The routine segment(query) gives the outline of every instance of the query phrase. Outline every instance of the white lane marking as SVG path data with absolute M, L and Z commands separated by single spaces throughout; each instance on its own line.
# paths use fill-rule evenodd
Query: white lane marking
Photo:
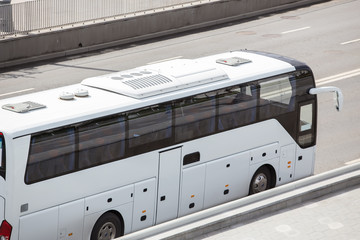
M 178 56 L 176 57 L 170 58 L 161 60 L 148 63 L 146 64 L 149 65 L 159 63 L 172 60 L 178 59 L 184 57 L 182 56 Z
M 305 30 L 310 28 L 312 27 L 308 26 L 306 27 L 300 28 L 287 31 L 282 32 L 281 34 L 286 34 L 300 31 Z
M 351 44 L 352 43 L 359 42 L 360 41 L 360 37 L 359 39 L 356 39 L 345 42 L 339 43 L 342 45 Z
M 357 163 L 359 163 L 360 162 L 360 158 L 358 159 L 356 159 L 351 161 L 345 162 L 345 165 L 351 165 Z
M 345 72 L 335 75 L 331 76 L 316 80 L 316 82 L 317 86 L 326 84 L 331 83 L 333 82 L 342 80 L 353 77 L 360 75 L 360 68 L 354 70 Z
M 34 90 L 34 88 L 28 88 L 30 89 L 25 89 L 17 91 L 7 93 L 1 94 L 0 93 L 0 97 L 5 96 L 11 95 L 19 93 L 21 93 L 29 91 Z

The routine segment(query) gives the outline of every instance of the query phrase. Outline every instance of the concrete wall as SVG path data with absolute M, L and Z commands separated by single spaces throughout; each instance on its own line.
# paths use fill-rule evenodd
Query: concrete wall
M 51 31 L 8 39 L 0 40 L 0 68 L 31 62 L 86 52 L 133 42 L 204 27 L 246 18 L 262 15 L 281 10 L 304 6 L 325 0 L 224 0 L 197 5 L 149 14 L 140 15 L 133 17 L 129 17 L 119 20 L 105 22 L 85 26 L 54 31 Z

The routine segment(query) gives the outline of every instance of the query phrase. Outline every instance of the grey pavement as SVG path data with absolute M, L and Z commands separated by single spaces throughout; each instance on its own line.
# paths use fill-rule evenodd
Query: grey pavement
M 356 240 L 360 239 L 360 186 L 358 185 L 353 187 L 296 205 L 292 207 L 248 221 L 214 232 L 205 234 L 202 237 L 194 238 L 198 240 L 230 240 L 234 239 L 241 240 L 277 240 L 282 239 L 305 240 Z

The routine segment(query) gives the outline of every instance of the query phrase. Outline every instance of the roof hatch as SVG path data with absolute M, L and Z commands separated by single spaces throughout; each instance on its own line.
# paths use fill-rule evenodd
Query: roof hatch
M 2 108 L 7 110 L 19 113 L 24 113 L 29 111 L 38 109 L 43 108 L 47 107 L 46 106 L 41 104 L 29 101 L 25 102 L 12 104 L 7 104 L 2 106 Z
M 238 57 L 231 57 L 229 58 L 223 58 L 216 60 L 216 63 L 224 64 L 230 66 L 239 66 L 239 65 L 251 62 L 251 60 Z
M 149 68 L 138 68 L 127 71 L 109 74 L 104 76 L 90 78 L 86 79 L 81 82 L 82 85 L 99 88 L 139 99 L 164 93 L 178 90 L 190 87 L 206 84 L 217 81 L 221 81 L 229 79 L 226 73 L 221 69 L 214 66 L 205 65 L 192 60 L 179 59 L 174 61 L 146 66 Z

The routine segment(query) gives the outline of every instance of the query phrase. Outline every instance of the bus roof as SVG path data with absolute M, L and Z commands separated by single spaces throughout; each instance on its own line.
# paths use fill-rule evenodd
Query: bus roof
M 215 88 L 220 88 L 288 72 L 295 71 L 294 66 L 287 62 L 260 54 L 243 51 L 235 51 L 191 60 L 180 59 L 144 66 L 129 70 L 86 79 L 78 84 L 63 87 L 6 99 L 0 101 L 0 132 L 10 135 L 14 138 L 25 135 L 112 114 L 142 107 L 203 92 L 210 91 Z M 79 96 L 74 97 L 73 93 Z

